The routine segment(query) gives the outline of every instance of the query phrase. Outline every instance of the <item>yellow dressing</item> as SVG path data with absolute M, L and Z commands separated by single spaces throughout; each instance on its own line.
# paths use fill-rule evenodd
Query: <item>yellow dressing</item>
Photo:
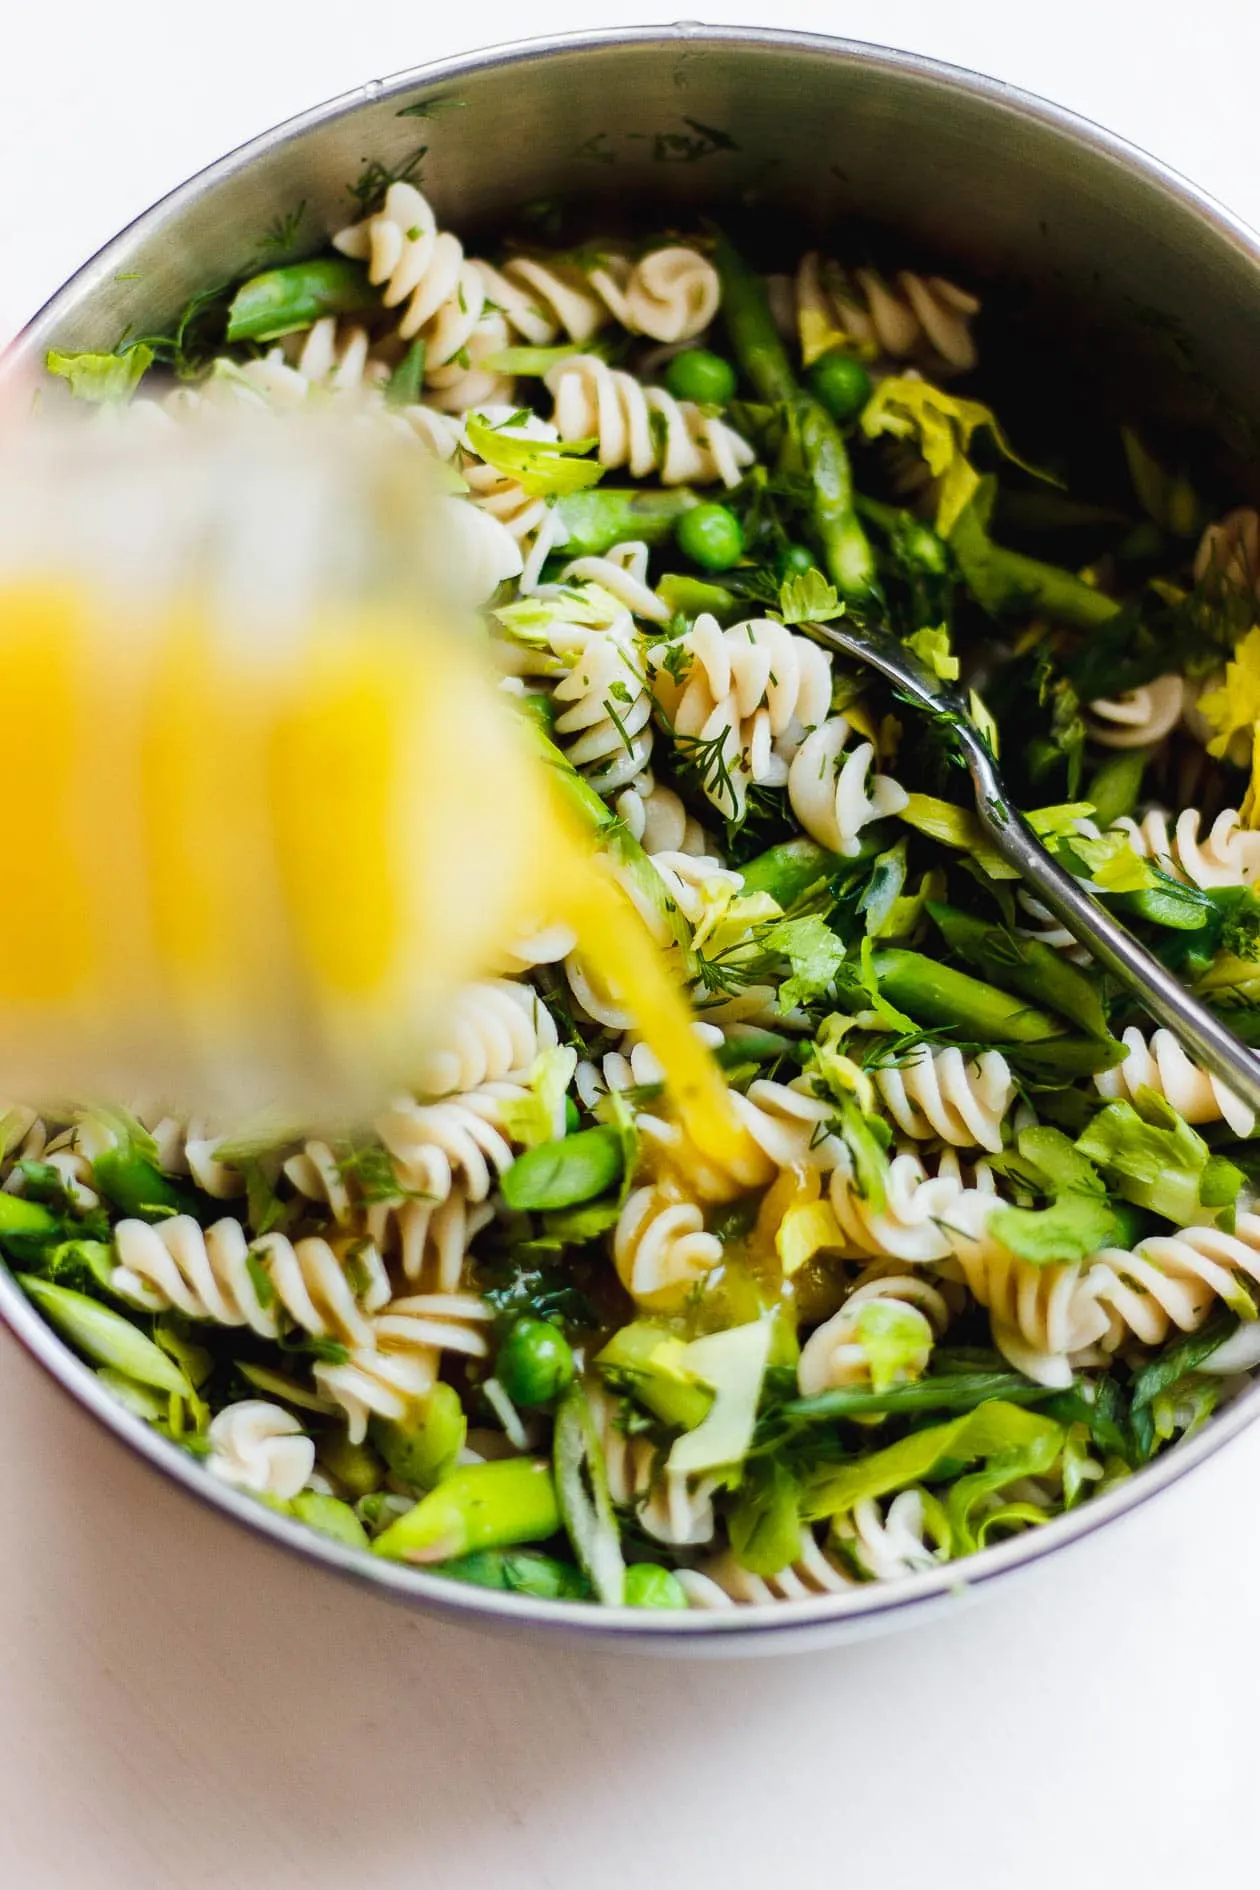
M 17 814 L 5 845 L 9 920 L 0 931 L 0 1043 L 13 1041 L 20 1012 L 29 1058 L 47 1047 L 47 1079 L 63 1089 L 146 1072 L 197 1099 L 197 1081 L 254 1066 L 258 1093 L 276 1085 L 352 1103 L 404 1075 L 456 987 L 483 972 L 540 917 L 572 926 L 584 957 L 630 1011 L 661 1063 L 685 1131 L 714 1165 L 746 1169 L 751 1149 L 720 1071 L 692 1030 L 689 1007 L 635 907 L 607 871 L 469 644 L 381 604 L 310 623 L 293 647 L 261 648 L 211 625 L 194 602 L 146 622 L 119 619 L 87 589 L 33 582 L 0 590 L 0 788 Z

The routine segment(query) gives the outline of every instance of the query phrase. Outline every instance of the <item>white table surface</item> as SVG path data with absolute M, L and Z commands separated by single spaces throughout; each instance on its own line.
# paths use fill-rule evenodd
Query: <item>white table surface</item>
M 1142 1883 L 1145 1890 L 1256 1880 L 1254 1699 L 1260 1686 L 1254 1595 L 1260 1560 L 1260 1426 L 1153 1507 L 952 1619 L 829 1655 L 703 1666 L 584 1657 L 439 1627 L 291 1565 L 166 1488 L 91 1424 L 0 1334 L 0 1882 L 17 1890 L 454 1890 L 765 1890 L 788 1880 L 862 1890 L 1024 1890 Z M 94 247 L 181 178 L 267 124 L 356 82 L 470 45 L 586 24 L 669 19 L 675 10 L 612 0 L 543 0 L 531 9 L 389 0 L 354 8 L 324 0 L 227 0 L 188 10 L 151 0 L 10 0 L 0 15 L 0 338 L 11 332 Z M 853 0 L 846 8 L 802 0 L 719 0 L 721 18 L 849 32 L 979 67 L 1057 98 L 1147 145 L 1260 223 L 1260 172 L 1254 164 L 1254 75 L 1260 67 L 1260 10 L 1249 0 L 1062 0 L 1042 8 L 1005 0 Z

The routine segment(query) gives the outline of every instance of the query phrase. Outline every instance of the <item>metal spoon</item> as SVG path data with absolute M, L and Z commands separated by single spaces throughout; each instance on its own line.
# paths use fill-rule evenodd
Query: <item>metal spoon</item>
M 1163 1024 L 1174 1032 L 1199 1061 L 1253 1109 L 1260 1113 L 1260 1058 L 1189 992 L 1184 986 L 1056 861 L 1015 806 L 986 743 L 975 724 L 965 701 L 887 630 L 860 627 L 845 620 L 806 626 L 813 639 L 880 671 L 919 709 L 950 724 L 971 777 L 979 820 L 996 851 L 1021 874 L 1058 919 Z

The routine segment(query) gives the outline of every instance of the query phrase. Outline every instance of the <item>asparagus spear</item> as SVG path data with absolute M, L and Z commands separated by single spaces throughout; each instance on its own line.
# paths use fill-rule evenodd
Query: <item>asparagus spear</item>
M 717 263 L 722 282 L 722 311 L 734 354 L 759 399 L 783 407 L 787 421 L 787 444 L 812 483 L 811 514 L 827 573 L 843 597 L 863 600 L 874 591 L 876 579 L 874 555 L 855 509 L 851 469 L 843 437 L 825 407 L 799 385 L 785 349 L 773 323 L 762 282 L 724 236 L 717 242 Z

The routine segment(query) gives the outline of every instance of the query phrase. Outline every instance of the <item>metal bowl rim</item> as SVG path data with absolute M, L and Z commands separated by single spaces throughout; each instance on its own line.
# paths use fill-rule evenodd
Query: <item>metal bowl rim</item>
M 683 1614 L 601 1608 L 588 1603 L 547 1601 L 469 1586 L 370 1556 L 322 1536 L 206 1474 L 199 1464 L 118 1403 L 37 1313 L 7 1269 L 0 1265 L 0 1315 L 31 1356 L 81 1405 L 164 1479 L 273 1544 L 396 1601 L 406 1601 L 460 1624 L 525 1627 L 631 1647 L 684 1651 L 689 1643 L 784 1646 L 820 1628 L 873 1631 L 978 1589 L 1081 1540 L 1152 1499 L 1226 1445 L 1260 1416 L 1260 1381 L 1241 1394 L 1195 1436 L 1081 1508 L 957 1563 L 894 1582 L 857 1586 L 839 1595 Z M 105 244 L 49 298 L 0 357 L 0 369 L 41 349 L 65 308 L 91 292 L 133 245 L 218 184 L 301 133 L 423 87 L 459 82 L 485 70 L 629 45 L 671 51 L 688 46 L 710 51 L 736 47 L 808 55 L 924 80 L 1040 126 L 1141 177 L 1174 200 L 1188 216 L 1207 222 L 1256 268 L 1260 293 L 1260 237 L 1215 198 L 1136 145 L 1054 102 L 970 69 L 870 43 L 790 30 L 680 22 L 672 26 L 604 28 L 513 41 L 422 65 L 363 85 L 289 118 L 236 147 L 166 194 Z

